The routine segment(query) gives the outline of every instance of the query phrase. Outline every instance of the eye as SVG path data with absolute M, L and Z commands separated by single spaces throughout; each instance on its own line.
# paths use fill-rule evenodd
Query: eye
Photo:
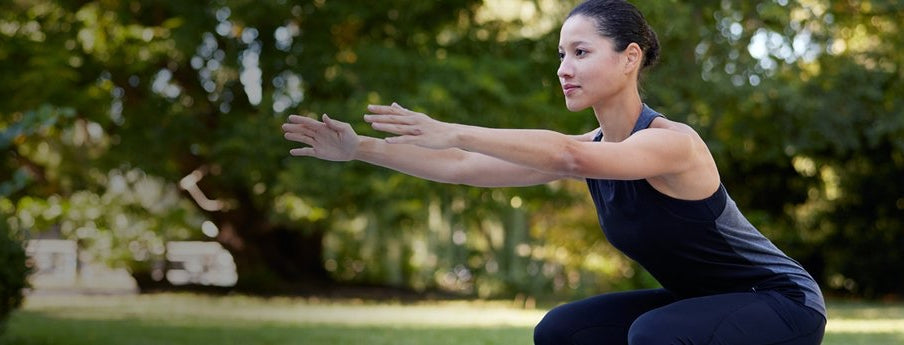
M 563 52 L 558 52 L 558 56 L 560 61 L 564 59 L 565 55 L 565 53 Z
M 587 52 L 587 51 L 582 49 L 578 49 L 575 51 L 575 55 L 578 56 L 582 56 L 586 54 Z

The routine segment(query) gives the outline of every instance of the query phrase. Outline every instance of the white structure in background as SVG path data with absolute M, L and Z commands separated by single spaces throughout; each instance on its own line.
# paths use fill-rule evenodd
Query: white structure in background
M 77 268 L 78 258 L 77 245 L 75 241 L 65 240 L 29 240 L 26 245 L 26 254 L 32 259 L 34 272 L 30 276 L 30 283 L 36 287 L 58 287 L 75 286 L 78 275 Z
M 112 269 L 101 263 L 80 262 L 76 240 L 40 239 L 27 241 L 26 254 L 32 260 L 34 271 L 29 277 L 32 288 L 30 294 L 82 293 L 97 294 L 128 294 L 137 293 L 139 289 L 136 282 L 125 268 Z M 235 264 L 232 255 L 217 242 L 188 241 L 182 242 L 167 242 L 166 267 L 165 276 L 168 282 L 174 285 L 196 284 L 228 287 L 236 284 L 238 278 Z
M 194 284 L 220 286 L 232 286 L 236 284 L 238 277 L 234 260 L 231 254 L 217 242 L 187 241 L 180 242 L 168 242 L 166 246 L 167 271 L 166 278 L 171 284 L 176 285 Z
M 29 240 L 26 246 L 26 253 L 33 262 L 34 271 L 29 278 L 32 288 L 32 293 L 92 293 L 115 294 L 130 294 L 138 292 L 137 283 L 124 268 L 113 269 L 99 263 L 79 262 L 77 242 L 69 240 L 49 239 Z

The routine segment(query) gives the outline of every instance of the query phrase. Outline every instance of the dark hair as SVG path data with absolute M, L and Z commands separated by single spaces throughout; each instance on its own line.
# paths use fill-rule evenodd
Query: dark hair
M 641 12 L 633 5 L 623 0 L 587 0 L 575 7 L 569 14 L 566 19 L 576 15 L 582 15 L 595 20 L 597 29 L 600 35 L 612 39 L 615 44 L 615 50 L 619 52 L 624 51 L 630 43 L 637 43 L 643 52 L 644 56 L 641 69 L 654 65 L 658 59 L 660 47 L 656 33 L 647 23 Z

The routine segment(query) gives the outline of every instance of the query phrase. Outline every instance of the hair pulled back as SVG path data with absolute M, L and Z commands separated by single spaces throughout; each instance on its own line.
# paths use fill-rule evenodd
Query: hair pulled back
M 630 43 L 637 43 L 643 52 L 644 57 L 641 70 L 653 65 L 657 62 L 660 52 L 660 48 L 657 36 L 653 29 L 649 26 L 641 12 L 634 5 L 623 0 L 587 0 L 575 7 L 569 14 L 566 19 L 579 14 L 595 20 L 597 29 L 600 35 L 612 39 L 615 45 L 615 50 L 619 52 L 624 51 Z

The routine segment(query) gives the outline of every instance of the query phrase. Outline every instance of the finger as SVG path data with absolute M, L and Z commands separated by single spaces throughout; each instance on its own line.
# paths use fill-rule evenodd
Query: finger
M 322 121 L 328 128 L 333 129 L 334 123 L 333 125 L 333 120 L 330 118 L 328 116 L 325 112 L 323 115 L 322 113 Z
M 289 123 L 284 123 L 286 124 L 281 125 L 281 129 L 285 132 L 299 132 L 303 129 L 307 128 L 305 125 Z
M 385 114 L 389 115 L 393 114 L 398 115 L 415 115 L 420 113 L 412 111 L 401 106 L 394 102 L 391 106 L 381 105 L 368 105 L 367 109 L 372 113 L 379 114 Z
M 287 120 L 290 123 L 301 124 L 310 125 L 314 125 L 321 124 L 321 122 L 311 118 L 305 116 L 295 115 L 290 115 Z
M 305 135 L 297 133 L 285 133 L 284 138 L 291 141 L 300 142 L 312 146 L 316 144 L 317 140 L 310 136 Z
M 379 114 L 401 114 L 403 110 L 398 107 L 382 105 L 368 105 L 367 110 L 372 113 Z
M 298 133 L 316 140 L 316 138 L 322 137 L 322 133 L 326 132 L 328 131 L 320 131 L 306 127 L 302 127 Z
M 379 123 L 372 123 L 372 128 L 379 131 L 402 135 L 422 135 L 424 131 L 417 127 L 412 126 L 395 124 Z
M 398 103 L 397 102 L 393 102 L 391 105 L 391 107 L 395 108 L 402 112 L 404 114 L 417 114 L 417 112 L 415 112 L 406 108 Z
M 289 151 L 291 156 L 309 156 L 313 157 L 317 154 L 313 148 L 308 147 L 306 148 L 300 148 L 292 149 Z
M 399 132 L 400 130 L 399 126 L 397 125 L 381 123 L 371 123 L 371 127 L 376 130 L 379 131 L 386 132 L 394 134 L 403 134 Z
M 285 133 L 299 133 L 308 136 L 313 137 L 317 137 L 320 132 L 317 128 L 312 128 L 308 126 L 296 124 L 282 124 L 282 128 Z
M 364 117 L 365 122 L 372 123 L 391 123 L 396 124 L 411 125 L 416 123 L 417 119 L 407 115 L 392 115 L 370 114 L 365 114 Z
M 351 128 L 350 124 L 329 118 L 327 114 L 323 114 L 323 121 L 328 128 L 338 132 L 345 131 Z

